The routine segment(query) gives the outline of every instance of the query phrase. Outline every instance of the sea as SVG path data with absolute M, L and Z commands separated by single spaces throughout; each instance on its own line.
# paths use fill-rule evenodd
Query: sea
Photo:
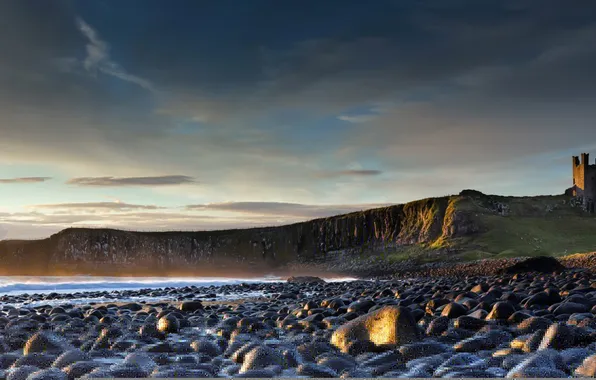
M 52 304 L 57 305 L 62 303 L 115 302 L 113 301 L 128 302 L 140 301 L 153 302 L 163 300 L 164 297 L 133 296 L 107 297 L 94 295 L 93 293 L 100 292 L 115 293 L 128 290 L 169 288 L 193 286 L 209 288 L 209 293 L 215 292 L 214 300 L 230 300 L 262 296 L 261 292 L 256 291 L 238 292 L 218 292 L 213 287 L 246 283 L 265 283 L 282 282 L 286 279 L 274 275 L 254 278 L 200 277 L 120 277 L 86 276 L 0 276 L 0 296 L 41 295 L 52 293 L 66 293 L 74 295 L 66 299 L 26 301 L 21 304 L 33 307 L 39 304 Z M 326 278 L 325 281 L 351 281 L 355 278 Z M 0 305 L 4 304 L 0 299 Z

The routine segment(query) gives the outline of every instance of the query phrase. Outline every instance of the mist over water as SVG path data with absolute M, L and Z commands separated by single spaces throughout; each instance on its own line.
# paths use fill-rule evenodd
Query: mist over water
M 257 278 L 198 277 L 120 277 L 98 276 L 0 276 L 0 295 L 13 295 L 26 293 L 30 294 L 64 293 L 145 289 L 194 286 L 201 287 L 231 285 L 245 283 L 280 282 L 286 279 L 278 276 L 265 276 Z M 346 281 L 353 280 L 352 278 L 330 278 L 325 281 Z

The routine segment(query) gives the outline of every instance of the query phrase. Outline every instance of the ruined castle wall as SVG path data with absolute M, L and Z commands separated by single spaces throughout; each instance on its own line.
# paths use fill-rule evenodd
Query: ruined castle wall
M 593 212 L 593 206 L 596 200 L 596 165 L 587 165 L 584 176 L 584 203 L 587 205 L 592 205 L 588 211 Z
M 573 184 L 575 188 L 575 195 L 583 198 L 585 185 L 584 186 L 585 176 L 585 166 L 579 161 L 579 157 L 574 156 L 572 165 L 573 171 Z
M 589 155 L 585 153 L 581 153 L 581 158 L 574 155 L 572 164 L 573 172 L 574 195 L 582 198 L 584 209 L 590 212 L 594 212 L 596 207 L 596 165 L 589 165 Z

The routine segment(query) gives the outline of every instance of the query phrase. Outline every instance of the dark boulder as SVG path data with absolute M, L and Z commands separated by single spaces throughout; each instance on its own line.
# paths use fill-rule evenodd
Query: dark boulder
M 292 276 L 287 279 L 288 284 L 289 283 L 301 284 L 308 283 L 325 283 L 326 281 L 318 277 L 314 276 Z
M 565 267 L 556 259 L 552 257 L 546 256 L 538 256 L 521 261 L 506 268 L 502 271 L 506 274 L 515 274 L 519 273 L 530 272 L 551 273 L 565 270 Z

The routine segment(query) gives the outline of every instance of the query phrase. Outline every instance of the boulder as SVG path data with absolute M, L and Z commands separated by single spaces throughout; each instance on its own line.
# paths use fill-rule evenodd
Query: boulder
M 29 365 L 24 365 L 26 366 L 21 366 L 17 368 L 11 369 L 5 374 L 7 380 L 26 380 L 29 375 L 38 371 L 39 371 L 39 368 Z
M 179 309 L 184 312 L 192 312 L 203 309 L 203 304 L 199 301 L 185 301 L 180 304 Z
M 52 365 L 53 367 L 61 369 L 72 364 L 80 361 L 84 361 L 91 360 L 88 354 L 78 349 L 72 349 L 74 350 L 69 350 L 63 353 L 56 359 Z
M 67 375 L 62 371 L 56 368 L 49 368 L 51 369 L 46 369 L 34 372 L 27 377 L 27 380 L 68 380 Z
M 596 355 L 592 355 L 585 358 L 580 366 L 575 370 L 574 375 L 577 377 L 596 377 Z
M 350 344 L 356 341 L 369 341 L 378 346 L 389 347 L 393 347 L 415 342 L 420 341 L 420 335 L 415 321 L 408 308 L 397 306 L 387 306 L 359 317 L 341 326 L 334 332 L 331 338 L 331 343 L 346 353 Z
M 289 283 L 303 284 L 306 283 L 326 283 L 326 281 L 318 277 L 314 276 L 292 276 L 287 279 L 288 284 Z
M 565 267 L 556 259 L 552 257 L 546 256 L 539 256 L 537 257 L 529 258 L 512 265 L 504 269 L 504 274 L 515 274 L 519 273 L 530 272 L 551 273 L 565 270 Z
M 249 351 L 245 356 L 243 362 L 240 373 L 244 373 L 250 370 L 259 369 L 263 369 L 270 365 L 279 365 L 283 367 L 287 367 L 285 364 L 285 360 L 281 352 L 272 348 L 265 346 L 258 346 Z
M 23 354 L 28 355 L 32 353 L 43 353 L 60 354 L 70 348 L 73 348 L 63 338 L 53 333 L 45 331 L 40 331 L 31 336 L 24 346 Z
M 574 332 L 568 325 L 561 323 L 554 323 L 547 329 L 538 348 L 538 350 L 552 349 L 561 350 L 573 347 L 574 341 Z
M 173 314 L 169 314 L 162 317 L 158 320 L 157 326 L 157 330 L 162 333 L 177 333 L 180 328 L 180 322 Z

